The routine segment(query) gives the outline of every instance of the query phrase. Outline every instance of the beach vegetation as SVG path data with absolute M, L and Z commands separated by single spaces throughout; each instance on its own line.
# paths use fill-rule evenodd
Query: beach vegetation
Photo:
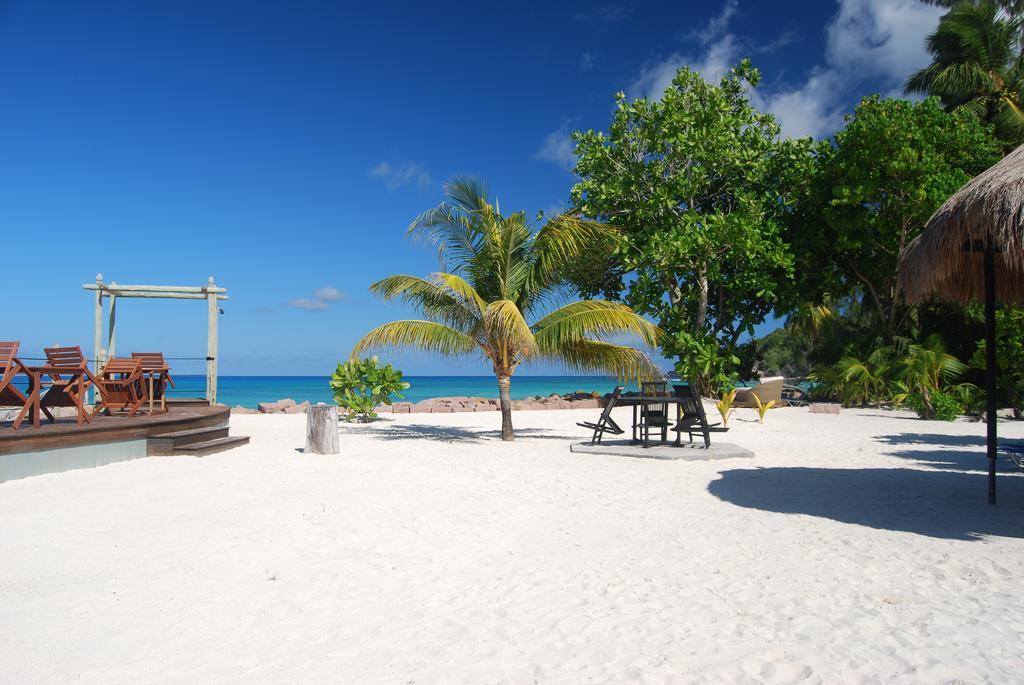
M 738 391 L 734 388 L 729 390 L 724 391 L 716 403 L 716 407 L 720 414 L 722 419 L 722 427 L 728 427 L 728 422 L 735 410 L 733 406 Z
M 423 319 L 390 322 L 371 330 L 354 346 L 353 357 L 378 347 L 412 347 L 448 356 L 481 354 L 491 366 L 498 383 L 503 440 L 513 440 L 512 410 L 510 390 L 512 375 L 522 363 L 537 359 L 556 361 L 571 371 L 608 373 L 623 379 L 662 378 L 662 373 L 642 350 L 612 341 L 630 335 L 649 347 L 657 347 L 663 339 L 659 328 L 624 304 L 598 299 L 571 301 L 568 274 L 592 258 L 594 246 L 613 241 L 615 228 L 569 214 L 552 217 L 535 231 L 522 211 L 503 215 L 497 202 L 490 202 L 485 184 L 473 178 L 456 178 L 445 185 L 446 201 L 416 217 L 408 228 L 410 236 L 427 242 L 437 249 L 441 270 L 426 277 L 400 274 L 385 278 L 371 285 L 371 291 L 386 301 L 401 301 L 419 311 Z
M 739 342 L 776 307 L 793 274 L 793 260 L 784 235 L 784 221 L 809 174 L 811 141 L 784 139 L 773 116 L 756 110 L 748 97 L 761 75 L 745 59 L 716 84 L 707 83 L 698 72 L 682 67 L 661 99 L 629 99 L 621 92 L 616 95 L 614 113 L 607 131 L 579 131 L 573 134 L 579 180 L 571 192 L 572 205 L 580 215 L 618 228 L 605 259 L 587 263 L 598 271 L 578 275 L 576 283 L 585 296 L 600 293 L 654 319 L 665 333 L 663 352 L 678 361 L 677 374 L 697 384 L 702 394 L 716 395 L 736 371 Z
M 338 364 L 329 381 L 335 402 L 343 411 L 342 418 L 366 423 L 378 417 L 374 409 L 379 405 L 391 403 L 393 397 L 402 398 L 401 391 L 408 389 L 410 384 L 402 380 L 402 372 L 394 368 L 390 363 L 381 366 L 377 357 L 373 356 L 365 359 L 353 358 Z
M 1005 306 L 998 309 L 996 315 L 997 330 L 996 345 L 996 360 L 1000 372 L 997 378 L 997 389 L 1003 401 L 1011 408 L 1016 419 L 1024 418 L 1024 310 Z M 980 369 L 985 369 L 986 347 L 985 339 L 980 339 L 978 343 L 977 349 L 971 361 L 973 366 Z
M 764 403 L 756 393 L 751 393 L 751 396 L 755 404 L 755 410 L 758 415 L 760 424 L 764 424 L 766 415 L 768 411 L 776 406 L 777 402 L 776 400 L 770 400 Z
M 796 212 L 791 216 L 791 238 L 796 264 L 796 289 L 801 296 L 794 308 L 795 322 L 809 331 L 826 323 L 817 307 L 858 300 L 856 312 L 867 325 L 868 339 L 880 336 L 887 346 L 900 336 L 921 337 L 919 308 L 907 306 L 897 278 L 897 266 L 909 242 L 919 235 L 931 214 L 957 189 L 1000 158 L 1000 147 L 983 124 L 969 112 L 946 113 L 934 97 L 917 103 L 874 96 L 863 99 L 830 145 L 817 147 L 812 181 Z
M 958 1 L 941 2 L 952 9 L 940 19 L 937 29 L 927 38 L 927 47 L 933 62 L 908 77 L 906 84 L 906 92 L 937 96 L 948 110 L 967 112 L 993 127 L 997 137 L 1008 152 L 1024 141 L 1024 60 L 1021 49 L 1022 15 L 1024 4 L 1016 0 L 996 2 L 992 0 Z

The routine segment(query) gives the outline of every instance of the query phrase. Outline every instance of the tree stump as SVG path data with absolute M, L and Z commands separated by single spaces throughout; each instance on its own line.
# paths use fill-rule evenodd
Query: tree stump
M 306 445 L 305 452 L 316 454 L 336 454 L 340 453 L 338 422 L 338 411 L 336 406 L 317 404 L 309 407 L 307 413 Z

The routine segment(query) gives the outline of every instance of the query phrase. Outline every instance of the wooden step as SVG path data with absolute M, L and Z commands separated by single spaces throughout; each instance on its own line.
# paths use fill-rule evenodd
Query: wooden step
M 174 448 L 173 454 L 178 455 L 187 455 L 200 457 L 232 449 L 249 443 L 249 436 L 228 436 L 201 442 L 197 442 Z
M 147 439 L 147 455 L 152 456 L 164 456 L 176 454 L 173 449 L 195 443 L 203 442 L 228 436 L 230 428 L 226 425 L 220 426 L 183 430 L 152 435 Z

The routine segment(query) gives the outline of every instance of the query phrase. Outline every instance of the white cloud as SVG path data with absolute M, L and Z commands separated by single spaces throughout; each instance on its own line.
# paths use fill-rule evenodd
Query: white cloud
M 540 147 L 532 158 L 557 164 L 565 170 L 570 170 L 575 166 L 576 158 L 574 151 L 574 144 L 570 138 L 570 130 L 568 126 L 563 126 L 548 134 L 543 141 Z
M 900 95 L 905 77 L 928 63 L 929 57 L 925 49 L 925 38 L 935 27 L 944 9 L 912 0 L 839 0 L 839 9 L 826 26 L 826 46 L 822 63 L 815 66 L 798 83 L 776 88 L 762 87 L 750 95 L 754 104 L 775 114 L 786 136 L 828 137 L 841 127 L 843 115 L 855 105 L 858 95 L 878 91 L 888 95 Z M 629 90 L 632 96 L 661 97 L 679 68 L 686 65 L 698 71 L 710 82 L 716 82 L 744 56 L 780 49 L 789 39 L 762 46 L 750 44 L 731 32 L 729 24 L 738 11 L 737 2 L 731 0 L 706 26 L 691 35 L 705 48 L 696 54 L 674 53 L 661 60 L 645 64 Z
M 580 61 L 579 68 L 582 73 L 589 70 L 593 67 L 595 62 L 595 58 L 593 54 L 589 51 L 585 51 L 581 56 Z
M 422 163 L 410 161 L 400 161 L 393 163 L 386 161 L 381 161 L 369 170 L 368 174 L 371 178 L 382 179 L 388 191 L 395 191 L 405 186 L 414 185 L 422 189 L 429 187 L 432 181 L 431 175 L 427 172 Z
M 289 306 L 300 309 L 311 311 L 327 310 L 331 306 L 327 303 L 319 300 L 306 298 L 297 298 L 291 300 L 288 302 Z
M 342 300 L 344 297 L 344 293 L 338 289 L 330 286 L 326 286 L 316 290 L 313 294 L 313 297 L 317 300 L 325 302 L 336 302 Z
M 310 311 L 321 311 L 329 309 L 332 304 L 344 299 L 344 293 L 340 290 L 331 286 L 325 286 L 315 290 L 311 297 L 307 297 L 297 298 L 289 300 L 288 305 L 294 308 Z

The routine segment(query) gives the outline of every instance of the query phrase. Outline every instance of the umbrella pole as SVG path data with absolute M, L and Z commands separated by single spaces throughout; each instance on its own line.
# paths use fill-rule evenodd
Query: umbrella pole
M 988 497 L 989 504 L 995 505 L 996 501 L 997 420 L 996 370 L 995 272 L 993 239 L 990 234 L 986 236 L 984 259 L 985 315 L 986 367 L 987 454 L 989 462 Z

